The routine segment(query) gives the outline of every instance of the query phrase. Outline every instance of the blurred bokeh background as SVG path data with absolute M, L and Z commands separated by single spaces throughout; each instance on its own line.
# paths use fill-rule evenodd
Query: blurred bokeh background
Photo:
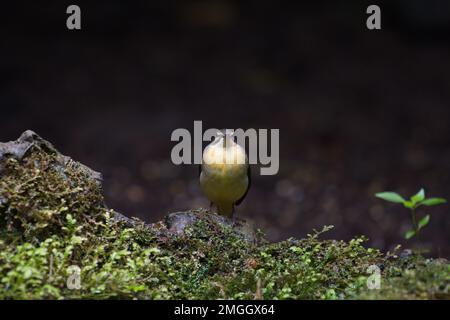
M 108 205 L 129 216 L 137 216 L 151 223 L 174 211 L 209 206 L 199 189 L 197 166 L 175 166 L 170 162 L 171 132 L 177 128 L 193 129 L 193 120 L 203 120 L 204 128 L 280 128 L 280 173 L 275 176 L 254 175 L 252 188 L 237 212 L 238 216 L 252 220 L 274 241 L 291 237 L 303 237 L 313 229 L 332 224 L 336 227 L 325 237 L 347 240 L 360 233 L 369 236 L 369 244 L 387 251 L 397 244 L 427 248 L 432 255 L 450 256 L 450 207 L 446 205 L 425 209 L 433 218 L 419 239 L 404 243 L 403 234 L 411 226 L 407 209 L 373 198 L 376 191 L 394 190 L 408 196 L 424 186 L 428 194 L 450 198 L 450 5 L 447 0 L 375 1 L 382 9 L 382 30 L 370 31 L 366 29 L 366 9 L 370 1 L 312 1 L 306 2 L 250 1 L 74 1 L 82 10 L 82 31 L 66 30 L 66 8 L 73 2 L 59 1 L 49 6 L 40 2 L 22 1 L 2 5 L 0 25 L 0 141 L 15 140 L 25 129 L 31 129 L 52 142 L 64 153 L 104 174 L 104 187 Z

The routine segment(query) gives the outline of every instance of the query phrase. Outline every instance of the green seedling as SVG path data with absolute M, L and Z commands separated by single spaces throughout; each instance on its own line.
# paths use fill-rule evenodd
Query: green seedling
M 410 200 L 405 200 L 402 196 L 397 193 L 393 192 L 383 192 L 375 194 L 375 196 L 386 201 L 404 204 L 402 205 L 410 210 L 411 218 L 413 229 L 407 231 L 404 235 L 405 239 L 409 239 L 413 237 L 418 235 L 419 231 L 425 227 L 429 223 L 430 219 L 430 215 L 428 213 L 419 220 L 417 220 L 416 209 L 422 205 L 427 206 L 432 206 L 442 204 L 447 202 L 447 200 L 443 198 L 426 198 L 424 189 L 422 188 L 419 192 L 414 195 L 410 197 Z

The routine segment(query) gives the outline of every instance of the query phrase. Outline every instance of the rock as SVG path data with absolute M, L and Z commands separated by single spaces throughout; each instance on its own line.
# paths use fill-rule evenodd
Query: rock
M 443 258 L 431 258 L 426 260 L 426 263 L 430 264 L 441 265 L 448 265 L 449 263 L 449 261 L 447 259 Z
M 204 210 L 197 210 L 195 211 L 188 211 L 171 213 L 163 219 L 163 224 L 168 231 L 179 235 L 184 235 L 187 227 L 190 227 L 200 221 L 207 222 L 210 226 L 218 228 L 219 227 L 229 227 L 239 238 L 252 243 L 258 244 L 261 240 L 255 227 L 246 221 L 241 219 L 232 219 Z
M 411 257 L 413 253 L 411 249 L 405 249 L 399 254 L 399 258 L 405 260 L 403 259 L 407 259 Z
M 56 160 L 52 165 L 54 169 L 59 172 L 62 177 L 70 180 L 65 173 L 65 167 L 82 173 L 84 179 L 94 182 L 100 189 L 102 184 L 102 174 L 80 163 L 75 161 L 71 158 L 62 154 L 50 143 L 31 130 L 26 130 L 17 140 L 4 143 L 0 143 L 0 178 L 4 169 L 4 162 L 6 159 L 11 157 L 19 161 L 35 152 L 44 152 L 55 156 Z M 133 220 L 117 212 L 114 212 L 114 218 L 132 224 Z M 0 197 L 0 206 L 8 200 L 1 196 Z M 103 204 L 106 209 L 106 205 L 103 202 Z
M 0 143 L 0 175 L 2 172 L 2 166 L 1 164 L 4 159 L 9 156 L 14 158 L 20 161 L 27 155 L 34 151 L 42 150 L 43 151 L 57 155 L 58 163 L 54 165 L 64 166 L 74 166 L 84 172 L 89 179 L 93 179 L 101 186 L 102 177 L 101 174 L 91 169 L 84 165 L 73 160 L 70 157 L 60 154 L 51 143 L 43 139 L 33 131 L 27 130 L 15 141 L 4 143 Z

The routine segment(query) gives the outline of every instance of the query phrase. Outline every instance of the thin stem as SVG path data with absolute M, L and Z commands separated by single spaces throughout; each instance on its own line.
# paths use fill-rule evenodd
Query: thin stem
M 416 219 L 415 209 L 414 207 L 411 211 L 411 217 L 414 230 L 416 233 L 417 236 L 418 230 L 419 232 L 418 227 Z

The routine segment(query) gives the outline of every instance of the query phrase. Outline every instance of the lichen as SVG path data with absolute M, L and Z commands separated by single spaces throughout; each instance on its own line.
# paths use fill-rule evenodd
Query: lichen
M 450 265 L 444 260 L 428 260 L 416 254 L 404 260 L 393 254 L 386 255 L 375 249 L 364 247 L 365 238 L 359 237 L 348 242 L 320 239 L 321 233 L 328 231 L 327 227 L 300 240 L 290 239 L 277 243 L 269 243 L 263 240 L 257 243 L 249 241 L 236 232 L 231 224 L 222 224 L 213 219 L 206 219 L 195 210 L 188 214 L 199 215 L 199 219 L 180 234 L 162 230 L 157 224 L 150 226 L 136 220 L 132 224 L 114 219 L 115 213 L 104 206 L 101 187 L 91 179 L 76 165 L 61 166 L 57 153 L 39 148 L 20 159 L 10 157 L 3 159 L 0 184 L 0 299 L 271 299 L 356 299 L 360 298 L 403 299 L 449 298 Z M 380 267 L 382 280 L 380 290 L 368 290 L 366 283 L 368 277 L 367 268 L 372 265 Z M 81 269 L 80 288 L 75 290 L 66 284 L 72 273 L 70 266 L 77 266 Z

